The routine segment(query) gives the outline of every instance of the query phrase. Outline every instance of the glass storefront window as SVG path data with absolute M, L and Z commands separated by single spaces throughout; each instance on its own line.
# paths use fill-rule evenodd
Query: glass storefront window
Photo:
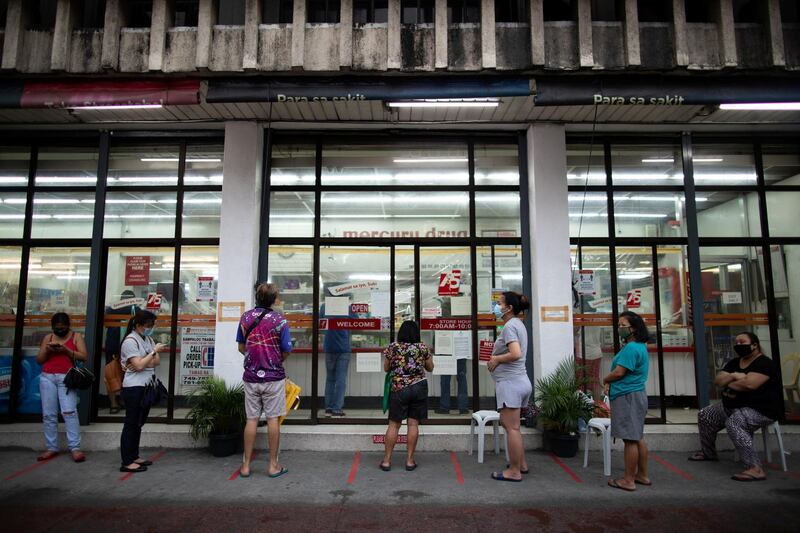
M 95 194 L 90 192 L 72 193 L 53 193 L 37 192 L 34 196 L 33 215 L 31 235 L 34 238 L 90 238 L 92 234 L 94 215 Z
M 786 420 L 795 422 L 800 421 L 800 259 L 800 245 L 779 246 L 771 246 L 773 286 L 775 293 L 775 299 L 778 312 L 777 323 L 780 352 L 780 362 L 775 354 L 768 353 L 781 366 Z
M 570 232 L 570 237 L 608 237 L 608 223 L 607 194 L 602 192 L 569 192 L 568 201 Z
M 475 185 L 519 185 L 519 159 L 518 146 L 514 144 L 476 144 L 474 148 L 475 166 Z
M 204 192 L 188 192 L 184 193 L 183 202 L 182 237 L 219 237 L 220 225 L 220 215 L 222 199 L 222 191 Z
M 614 192 L 614 200 L 615 236 L 620 237 L 681 237 L 686 235 L 684 193 L 648 193 Z
M 0 191 L 0 238 L 21 238 L 23 233 L 25 215 L 27 203 L 27 197 L 25 192 L 4 192 Z
M 762 148 L 762 157 L 764 173 L 764 180 L 767 185 L 786 186 L 795 186 L 800 185 L 800 145 L 795 144 L 779 145 L 764 145 Z
M 17 412 L 30 414 L 41 413 L 41 400 L 38 385 L 42 367 L 35 361 L 42 338 L 51 333 L 51 316 L 57 312 L 65 312 L 70 316 L 71 330 L 84 333 L 86 318 L 89 278 L 89 269 L 91 252 L 89 248 L 31 248 L 28 268 L 28 278 L 25 302 L 25 323 L 23 331 L 20 386 L 17 399 Z
M 109 165 L 107 182 L 110 187 L 119 186 L 134 186 L 139 187 L 154 186 L 177 185 L 179 164 L 180 149 L 178 146 L 162 145 L 112 146 L 109 156 Z
M 108 192 L 106 196 L 106 203 L 104 227 L 104 238 L 140 238 L 175 237 L 175 226 L 177 197 L 175 192 L 150 192 L 146 193 L 116 192 Z
M 475 212 L 477 237 L 517 237 L 521 236 L 520 217 L 520 201 L 519 194 L 515 192 L 475 192 Z
M 710 144 L 694 143 L 693 148 L 693 164 L 695 184 L 699 186 L 706 185 L 712 186 L 717 185 L 757 185 L 757 176 L 755 170 L 754 153 L 752 145 L 746 144 Z
M 17 247 L 1 247 L 0 252 L 0 292 L 0 415 L 8 413 L 9 409 L 10 392 L 12 372 L 12 360 L 16 327 L 16 313 L 21 265 L 21 249 Z
M 223 144 L 212 144 L 210 145 L 191 145 L 187 147 L 184 176 L 184 184 L 193 186 L 198 185 L 219 185 L 223 183 Z
M 30 149 L 26 146 L 4 146 L 0 148 L 0 186 L 27 186 L 30 161 Z
M 467 148 L 464 144 L 418 143 L 405 143 L 401 146 L 382 144 L 363 144 L 349 143 L 341 145 L 324 145 L 322 156 L 322 185 L 465 185 L 469 182 Z
M 582 144 L 568 144 L 566 150 L 566 165 L 568 185 L 573 186 L 592 186 L 599 185 L 601 186 L 606 184 L 606 175 L 604 161 L 604 148 L 602 143 L 595 143 L 594 145 Z
M 276 144 L 272 146 L 271 153 L 270 184 L 274 186 L 279 185 L 314 185 L 316 181 L 315 175 L 316 147 L 312 144 Z
M 469 232 L 469 198 L 467 193 L 447 192 L 429 192 L 423 195 L 410 192 L 326 192 L 322 194 L 321 219 L 321 231 L 324 236 L 351 238 L 360 237 L 385 238 L 418 238 L 467 237 Z
M 612 180 L 614 185 L 675 185 L 679 186 L 683 184 L 683 178 L 681 148 L 678 144 L 655 144 L 651 145 L 615 145 L 611 147 L 612 171 Z
M 93 186 L 97 183 L 98 149 L 94 147 L 73 147 L 44 147 L 39 149 L 36 170 L 35 186 Z
M 270 195 L 269 214 L 269 237 L 314 237 L 315 207 L 315 193 L 311 192 L 289 191 L 272 191 Z
M 727 192 L 698 192 L 696 197 L 697 205 L 697 216 L 698 232 L 700 237 L 756 237 L 761 235 L 758 197 L 756 193 L 749 193 Z
M 800 203 L 800 192 L 788 191 L 783 191 L 779 192 L 766 192 L 767 211 L 769 227 L 769 233 L 771 237 L 795 237 L 800 235 L 800 217 L 798 214 L 797 208 Z

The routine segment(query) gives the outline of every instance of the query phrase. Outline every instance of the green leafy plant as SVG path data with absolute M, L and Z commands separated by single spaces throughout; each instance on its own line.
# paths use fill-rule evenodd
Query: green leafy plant
M 191 408 L 187 416 L 191 423 L 190 434 L 196 440 L 206 438 L 211 434 L 233 434 L 241 431 L 246 419 L 244 392 L 243 384 L 228 387 L 223 379 L 216 377 L 211 377 L 204 380 L 199 387 L 192 392 L 189 397 Z
M 545 428 L 560 434 L 572 434 L 577 432 L 579 419 L 589 420 L 593 417 L 594 405 L 580 390 L 584 380 L 578 376 L 587 374 L 580 371 L 573 357 L 568 357 L 559 363 L 555 371 L 549 375 L 537 380 L 536 403 L 539 409 L 539 419 Z

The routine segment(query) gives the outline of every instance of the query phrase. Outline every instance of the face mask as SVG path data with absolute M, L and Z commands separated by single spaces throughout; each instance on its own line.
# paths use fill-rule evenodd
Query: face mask
M 504 315 L 507 311 L 502 309 L 499 304 L 495 304 L 493 311 L 497 319 L 500 320 L 502 319 Z
M 54 334 L 59 337 L 66 337 L 69 332 L 70 331 L 68 327 L 66 328 L 54 328 L 53 331 Z
M 620 326 L 618 329 L 621 340 L 626 341 L 632 334 L 631 328 L 627 326 Z
M 741 357 L 745 357 L 752 352 L 752 345 L 744 344 L 738 344 L 733 347 L 736 354 Z
M 152 335 L 154 331 L 154 327 L 150 327 L 152 328 L 146 328 L 143 333 L 145 335 L 143 336 L 148 336 L 148 337 Z

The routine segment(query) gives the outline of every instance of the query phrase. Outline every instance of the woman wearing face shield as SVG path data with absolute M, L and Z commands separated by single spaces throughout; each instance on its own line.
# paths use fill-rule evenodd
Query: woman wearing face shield
M 730 361 L 715 377 L 715 385 L 722 388 L 722 402 L 701 409 L 698 413 L 699 431 L 702 449 L 688 458 L 693 461 L 718 461 L 715 443 L 717 433 L 724 427 L 747 469 L 733 476 L 733 480 L 745 482 L 765 480 L 766 476 L 753 443 L 753 432 L 779 419 L 783 407 L 781 382 L 775 363 L 762 352 L 758 337 L 753 332 L 743 332 L 736 336 L 734 348 L 737 357 Z

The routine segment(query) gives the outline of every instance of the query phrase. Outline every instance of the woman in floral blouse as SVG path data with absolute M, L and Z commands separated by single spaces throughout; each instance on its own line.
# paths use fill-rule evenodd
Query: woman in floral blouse
M 407 453 L 405 469 L 412 472 L 417 466 L 413 457 L 419 434 L 419 421 L 427 418 L 427 406 L 428 388 L 425 371 L 433 371 L 433 361 L 432 354 L 428 347 L 420 341 L 420 329 L 414 321 L 404 321 L 397 334 L 397 342 L 393 343 L 384 350 L 384 371 L 391 373 L 391 391 L 389 399 L 389 422 L 385 438 L 385 455 L 379 467 L 385 471 L 390 471 L 392 454 L 403 419 L 407 419 L 408 432 Z

